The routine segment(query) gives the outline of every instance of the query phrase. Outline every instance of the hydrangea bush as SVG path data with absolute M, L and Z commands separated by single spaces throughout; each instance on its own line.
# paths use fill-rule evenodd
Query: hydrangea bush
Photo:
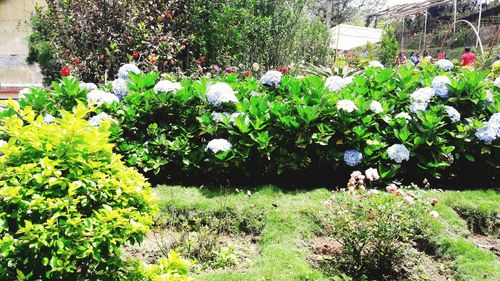
M 267 72 L 261 79 L 247 78 L 243 80 L 233 73 L 218 79 L 203 78 L 196 81 L 188 79 L 178 82 L 160 80 L 158 73 L 130 74 L 127 80 L 128 93 L 119 102 L 116 97 L 101 105 L 97 111 L 109 114 L 113 119 L 111 130 L 117 151 L 123 154 L 127 162 L 147 172 L 162 173 L 161 177 L 177 178 L 183 175 L 205 179 L 207 175 L 243 176 L 248 177 L 315 174 L 325 176 L 348 171 L 349 167 L 378 167 L 381 178 L 390 178 L 396 175 L 435 177 L 446 175 L 464 176 L 480 166 L 483 176 L 494 175 L 498 165 L 498 132 L 495 119 L 490 120 L 499 109 L 499 88 L 486 78 L 489 73 L 453 68 L 448 72 L 435 65 L 424 65 L 420 68 L 405 66 L 396 69 L 379 67 L 375 62 L 372 67 L 357 73 L 350 83 L 337 88 L 340 78 L 328 79 L 312 75 L 299 78 Z M 69 78 L 65 78 L 59 83 L 53 83 L 54 91 L 34 90 L 19 102 L 25 106 L 29 105 L 43 113 L 56 114 L 52 108 L 66 108 L 77 100 L 87 104 L 88 91 Z M 208 146 L 210 141 L 224 139 L 229 144 Z M 97 89 L 111 94 L 109 84 Z M 49 96 L 52 102 L 46 103 L 43 96 Z

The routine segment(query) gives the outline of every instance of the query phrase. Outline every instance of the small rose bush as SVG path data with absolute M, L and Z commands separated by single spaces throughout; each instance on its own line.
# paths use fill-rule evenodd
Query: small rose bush
M 326 210 L 317 216 L 325 234 L 338 242 L 341 246 L 339 254 L 333 257 L 329 266 L 335 270 L 346 273 L 354 277 L 359 278 L 364 275 L 370 279 L 380 280 L 381 277 L 390 275 L 395 266 L 403 259 L 405 250 L 418 240 L 426 239 L 431 233 L 430 221 L 439 215 L 431 209 L 429 203 L 420 198 L 418 192 L 408 191 L 393 184 L 387 187 L 387 192 L 374 189 L 377 185 L 378 174 L 376 169 L 370 168 L 363 173 L 359 171 L 354 171 L 349 180 L 346 192 L 336 192 L 330 199 L 325 202 Z

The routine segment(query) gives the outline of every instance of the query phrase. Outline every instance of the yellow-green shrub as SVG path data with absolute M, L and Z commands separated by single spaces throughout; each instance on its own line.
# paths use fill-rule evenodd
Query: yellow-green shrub
M 90 111 L 79 104 L 72 113 L 62 110 L 60 119 L 47 125 L 29 106 L 22 109 L 12 100 L 8 105 L 18 113 L 2 120 L 0 130 L 4 140 L 8 141 L 0 150 L 0 210 L 0 280 L 114 280 L 125 274 L 119 248 L 127 242 L 135 243 L 141 241 L 152 223 L 152 215 L 155 209 L 150 186 L 142 175 L 132 168 L 126 167 L 119 156 L 112 152 L 113 145 L 108 142 L 109 124 L 105 123 L 98 128 L 92 127 L 85 119 Z

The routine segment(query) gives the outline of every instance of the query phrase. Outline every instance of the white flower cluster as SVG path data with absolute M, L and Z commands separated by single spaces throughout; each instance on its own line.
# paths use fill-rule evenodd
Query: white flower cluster
M 261 84 L 270 86 L 274 86 L 274 87 L 281 83 L 282 75 L 282 73 L 278 71 L 272 70 L 267 72 L 261 77 L 260 82 L 262 83 Z
M 456 123 L 456 122 L 460 121 L 461 117 L 460 113 L 453 107 L 451 106 L 445 106 L 445 110 L 448 116 L 452 122 L 452 123 Z
M 344 83 L 344 87 L 345 86 L 352 83 L 354 79 L 354 77 L 352 76 L 348 76 L 343 78 Z
M 166 80 L 162 80 L 157 83 L 154 88 L 155 93 L 161 93 L 159 92 L 166 93 L 170 93 L 170 92 L 174 93 L 178 90 L 181 90 L 182 88 L 181 84 L 177 82 L 174 82 Z
M 370 105 L 370 110 L 375 113 L 378 114 L 383 112 L 383 109 L 381 103 L 377 101 L 372 101 Z
M 102 112 L 97 115 L 90 118 L 89 121 L 89 122 L 92 126 L 97 127 L 103 122 L 107 120 L 112 120 L 112 117 L 107 114 L 103 112 Z
M 414 113 L 418 111 L 425 111 L 427 108 L 428 104 L 433 96 L 435 95 L 435 93 L 433 89 L 429 87 L 425 87 L 417 90 L 413 93 L 410 96 L 411 99 L 413 103 L 410 107 L 410 111 Z
M 207 101 L 211 104 L 215 106 L 218 106 L 224 103 L 233 102 L 238 102 L 238 100 L 231 86 L 226 83 L 222 82 L 218 82 L 208 87 L 206 95 Z
M 222 152 L 226 152 L 230 150 L 232 147 L 231 143 L 230 143 L 225 139 L 213 139 L 207 144 L 207 148 L 211 150 L 214 153 Z
M 432 81 L 432 87 L 436 95 L 442 98 L 448 98 L 449 96 L 449 91 L 446 85 L 452 84 L 451 83 L 450 79 L 446 76 L 436 76 Z
M 434 64 L 436 65 L 440 68 L 446 71 L 452 70 L 454 66 L 453 64 L 450 60 L 444 59 L 440 59 Z
M 123 64 L 125 65 L 121 66 L 118 72 L 118 77 L 122 79 L 127 80 L 129 77 L 129 73 L 131 73 L 140 74 L 141 72 L 139 68 L 134 64 Z
M 410 151 L 402 144 L 394 144 L 387 149 L 387 151 L 389 158 L 397 163 L 401 163 L 404 161 L 408 161 L 410 156 Z
M 95 90 L 97 90 L 97 88 L 96 84 L 92 83 L 85 83 L 83 82 L 79 84 L 79 88 L 82 90 L 87 90 L 89 92 Z
M 494 113 L 490 118 L 488 122 L 481 128 L 479 128 L 476 132 L 476 137 L 487 144 L 490 144 L 498 138 L 500 137 L 500 113 Z
M 112 90 L 113 94 L 117 96 L 119 99 L 123 99 L 123 97 L 127 95 L 129 90 L 128 88 L 128 84 L 127 80 L 120 78 L 118 78 L 113 81 L 112 82 Z
M 394 117 L 397 118 L 402 118 L 407 120 L 411 120 L 413 118 L 407 113 L 405 112 L 401 112 L 399 113 Z
M 45 116 L 44 114 L 43 121 L 44 123 L 49 124 L 54 122 L 55 121 L 55 117 L 50 114 L 46 114 Z
M 343 110 L 349 113 L 354 112 L 352 111 L 358 110 L 358 108 L 354 102 L 350 100 L 344 99 L 337 102 L 336 106 L 338 110 Z
M 344 80 L 342 77 L 338 76 L 331 76 L 327 78 L 325 82 L 325 87 L 329 89 L 330 92 L 339 92 L 344 86 Z
M 92 90 L 87 96 L 87 101 L 90 103 L 95 103 L 99 106 L 105 103 L 107 104 L 111 104 L 114 102 L 119 102 L 119 98 L 115 95 L 111 93 L 100 90 Z
M 500 88 L 500 77 L 497 77 L 494 82 L 494 86 Z
M 346 152 L 345 150 L 344 156 L 343 158 L 345 163 L 349 166 L 353 167 L 356 166 L 362 162 L 363 157 L 362 153 L 356 150 L 347 150 Z
M 383 64 L 378 61 L 371 61 L 368 66 L 368 67 L 383 68 L 384 68 Z
M 21 90 L 20 90 L 18 94 L 18 99 L 20 100 L 26 97 L 25 96 L 25 95 L 31 93 L 31 90 L 29 88 L 25 88 Z

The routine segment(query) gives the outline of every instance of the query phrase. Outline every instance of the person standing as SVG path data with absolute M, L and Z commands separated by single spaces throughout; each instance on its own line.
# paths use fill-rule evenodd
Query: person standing
M 469 47 L 466 47 L 465 50 L 464 54 L 461 57 L 461 66 L 467 66 L 474 67 L 476 58 L 474 54 L 475 53 L 472 53 Z
M 407 59 L 403 53 L 404 52 L 399 52 L 396 63 L 398 65 L 406 64 L 407 63 Z
M 438 53 L 437 58 L 440 59 L 446 59 L 446 52 L 439 50 L 438 49 Z

